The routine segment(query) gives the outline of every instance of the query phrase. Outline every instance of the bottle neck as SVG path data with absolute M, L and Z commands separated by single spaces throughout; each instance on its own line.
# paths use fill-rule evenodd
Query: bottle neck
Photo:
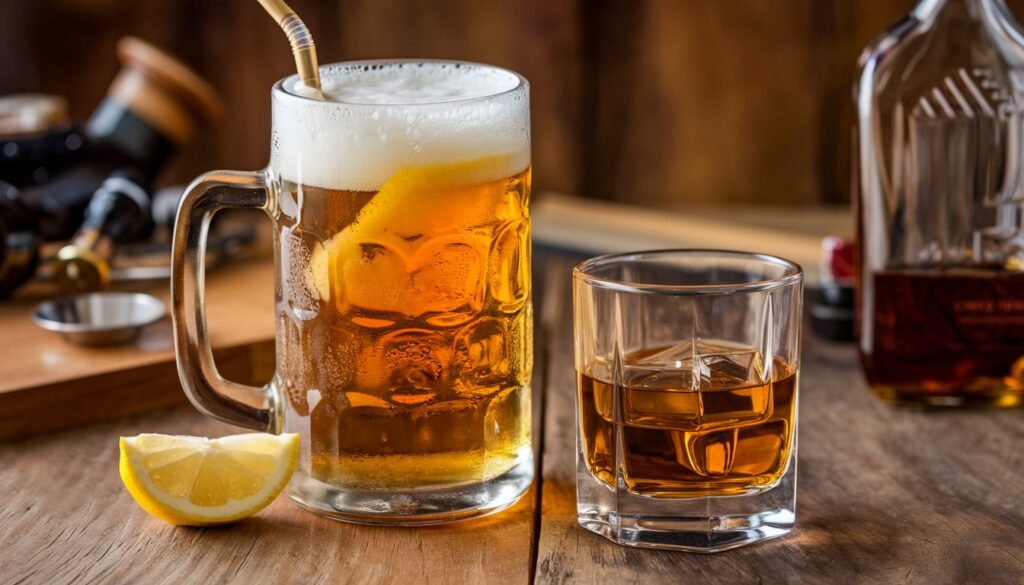
M 934 33 L 947 35 L 946 42 L 962 45 L 960 49 L 968 50 L 973 42 L 983 39 L 998 46 L 1000 53 L 1016 67 L 1024 67 L 1024 29 L 1007 6 L 1004 0 L 920 0 L 911 14 L 911 18 L 922 24 L 924 30 L 929 30 Z
M 986 14 L 991 14 L 994 10 L 1009 12 L 1005 5 L 1004 0 L 920 0 L 913 10 L 914 15 L 921 20 L 928 20 L 944 10 L 966 13 L 970 18 L 979 19 Z

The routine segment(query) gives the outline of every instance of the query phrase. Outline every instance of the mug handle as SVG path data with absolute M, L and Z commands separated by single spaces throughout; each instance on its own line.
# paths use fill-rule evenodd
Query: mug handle
M 270 215 L 267 177 L 263 172 L 213 171 L 199 176 L 187 187 L 178 207 L 173 237 L 171 287 L 173 328 L 179 378 L 189 400 L 201 412 L 211 417 L 236 425 L 271 432 L 279 432 L 279 401 L 271 383 L 262 387 L 245 385 L 225 379 L 218 372 L 209 342 L 205 310 L 205 253 L 211 217 L 219 210 L 226 208 L 261 208 Z

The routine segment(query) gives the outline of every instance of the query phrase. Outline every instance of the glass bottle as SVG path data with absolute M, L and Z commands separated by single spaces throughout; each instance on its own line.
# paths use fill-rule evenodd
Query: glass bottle
M 863 53 L 854 97 L 857 116 L 854 186 L 858 220 L 857 297 L 859 346 L 868 381 L 877 395 L 894 403 L 933 406 L 980 404 L 1014 406 L 1024 403 L 1024 201 L 1021 152 L 1024 135 L 1021 114 L 1024 103 L 1024 31 L 1001 0 L 924 0 Z

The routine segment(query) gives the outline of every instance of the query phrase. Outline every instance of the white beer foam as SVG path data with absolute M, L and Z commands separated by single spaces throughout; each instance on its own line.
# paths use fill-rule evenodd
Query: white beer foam
M 528 88 L 518 75 L 503 69 L 464 63 L 423 63 L 398 61 L 391 63 L 354 63 L 322 67 L 321 82 L 326 101 L 297 96 L 308 95 L 310 90 L 294 76 L 283 81 L 284 91 L 274 91 L 271 167 L 286 180 L 324 188 L 367 191 L 377 191 L 389 177 L 404 167 L 463 162 L 490 156 L 507 157 L 509 167 L 496 170 L 497 175 L 483 180 L 495 180 L 524 170 L 530 163 L 530 129 Z

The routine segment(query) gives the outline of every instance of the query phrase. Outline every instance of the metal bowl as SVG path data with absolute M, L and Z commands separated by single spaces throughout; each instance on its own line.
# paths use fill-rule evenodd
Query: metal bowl
M 59 298 L 40 303 L 33 312 L 33 320 L 40 327 L 62 334 L 70 342 L 86 345 L 112 345 L 130 342 L 138 335 L 142 328 L 160 320 L 167 314 L 162 301 L 148 294 L 124 292 L 96 292 Z

